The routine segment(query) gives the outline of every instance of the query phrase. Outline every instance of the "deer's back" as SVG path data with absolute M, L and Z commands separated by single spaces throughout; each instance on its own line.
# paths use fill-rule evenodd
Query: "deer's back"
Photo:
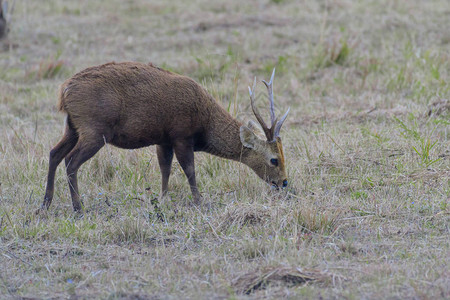
M 78 73 L 61 85 L 59 109 L 67 113 L 71 122 L 80 134 L 102 134 L 108 142 L 124 148 L 136 148 L 154 144 L 160 144 L 173 141 L 178 138 L 192 136 L 201 134 L 210 117 L 211 112 L 218 104 L 208 95 L 204 89 L 191 79 L 153 66 L 137 63 L 111 63 L 89 68 Z

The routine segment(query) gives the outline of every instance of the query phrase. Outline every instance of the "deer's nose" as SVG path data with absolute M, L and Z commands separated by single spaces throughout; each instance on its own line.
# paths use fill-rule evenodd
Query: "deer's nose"
M 288 181 L 285 179 L 283 182 L 283 187 L 286 187 L 288 185 Z

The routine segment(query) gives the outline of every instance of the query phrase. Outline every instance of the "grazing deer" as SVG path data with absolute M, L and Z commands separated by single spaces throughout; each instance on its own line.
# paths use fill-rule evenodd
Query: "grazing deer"
M 7 4 L 6 0 L 4 3 L 2 0 L 0 0 L 0 39 L 4 37 L 6 35 L 7 31 L 7 24 L 6 20 L 7 16 Z
M 198 84 L 190 78 L 173 73 L 154 66 L 132 62 L 118 63 L 114 62 L 85 69 L 64 82 L 60 88 L 58 108 L 67 114 L 64 136 L 50 153 L 48 179 L 42 209 L 48 209 L 53 198 L 55 170 L 64 157 L 74 211 L 80 211 L 82 207 L 78 190 L 77 173 L 80 166 L 98 152 L 107 143 L 126 149 L 135 149 L 156 144 L 158 160 L 162 176 L 161 196 L 167 193 L 173 155 L 175 154 L 188 179 L 193 197 L 196 203 L 200 202 L 201 197 L 196 185 L 194 158 L 194 151 L 204 151 L 221 157 L 238 161 L 248 165 L 260 177 L 277 188 L 288 186 L 282 145 L 279 135 L 280 129 L 289 111 L 279 120 L 275 117 L 272 86 L 275 69 L 269 83 L 263 81 L 268 89 L 270 104 L 271 128 L 267 126 L 255 106 L 254 93 L 256 78 L 252 88 L 249 87 L 252 109 L 268 140 L 259 139 L 254 131 L 255 124 L 251 122 L 246 126 L 237 121 L 226 111 Z
M 14 10 L 15 2 L 15 1 L 10 2 L 12 3 L 10 9 L 8 9 L 8 1 L 6 1 L 0 0 L 0 39 L 4 38 L 8 34 L 9 28 L 9 26 L 11 22 L 11 17 Z

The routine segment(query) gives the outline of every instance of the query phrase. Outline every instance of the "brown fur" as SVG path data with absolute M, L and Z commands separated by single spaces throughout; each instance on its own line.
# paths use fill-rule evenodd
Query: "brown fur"
M 54 173 L 61 160 L 65 158 L 68 178 L 74 209 L 79 211 L 82 207 L 79 197 L 76 174 L 79 167 L 90 158 L 106 143 L 127 149 L 133 149 L 156 144 L 158 157 L 162 175 L 162 194 L 167 192 L 171 163 L 174 152 L 188 178 L 194 199 L 198 202 L 200 198 L 195 179 L 194 151 L 204 151 L 218 156 L 243 162 L 249 166 L 263 179 L 280 186 L 286 177 L 280 139 L 276 144 L 257 139 L 257 147 L 251 148 L 244 147 L 241 141 L 240 130 L 243 125 L 232 117 L 199 85 L 192 79 L 162 69 L 149 64 L 127 62 L 125 63 L 110 63 L 85 69 L 64 82 L 60 87 L 58 109 L 67 114 L 66 130 L 62 140 L 50 151 L 50 162 L 47 186 L 43 207 L 48 208 L 53 196 Z M 271 166 L 269 160 L 274 157 L 281 161 L 278 167 Z

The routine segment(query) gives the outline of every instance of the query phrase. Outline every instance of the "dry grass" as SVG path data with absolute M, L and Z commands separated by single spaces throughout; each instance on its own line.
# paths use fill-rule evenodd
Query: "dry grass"
M 84 1 L 17 1 L 10 33 L 0 46 L 0 298 L 146 299 L 277 298 L 450 299 L 449 248 L 450 149 L 449 136 L 450 6 L 446 0 L 420 1 L 225 1 Z M 277 69 L 274 86 L 277 111 L 292 107 L 282 133 L 290 185 L 288 192 L 273 193 L 245 166 L 200 153 L 196 154 L 198 181 L 206 206 L 192 207 L 186 179 L 178 164 L 174 165 L 169 198 L 156 203 L 161 179 L 154 148 L 126 151 L 107 146 L 81 168 L 78 182 L 87 211 L 82 217 L 73 214 L 63 166 L 57 170 L 55 198 L 47 215 L 34 216 L 44 194 L 49 151 L 62 134 L 63 116 L 55 110 L 58 87 L 68 76 L 86 67 L 114 60 L 149 62 L 189 76 L 202 83 L 222 105 L 243 122 L 252 118 L 247 88 L 255 76 L 266 80 L 275 65 Z M 262 84 L 257 90 L 260 98 L 264 90 Z

